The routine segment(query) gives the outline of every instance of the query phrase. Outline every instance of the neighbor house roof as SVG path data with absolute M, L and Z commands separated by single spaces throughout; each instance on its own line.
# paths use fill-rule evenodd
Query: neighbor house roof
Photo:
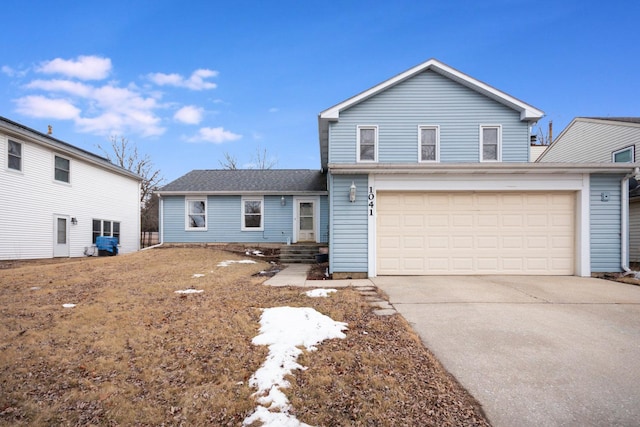
M 326 176 L 317 170 L 284 169 L 268 170 L 194 170 L 161 188 L 157 193 L 161 195 L 196 194 L 308 194 L 312 193 L 317 194 L 326 193 L 327 189 Z
M 635 123 L 640 124 L 640 117 L 582 117 L 582 119 L 604 120 L 608 121 L 612 121 L 630 123 Z
M 0 117 L 0 129 L 11 137 L 30 141 L 39 145 L 48 147 L 66 155 L 84 160 L 92 164 L 122 175 L 141 181 L 143 178 L 136 174 L 124 168 L 114 164 L 104 157 L 100 156 L 48 135 L 3 117 Z
M 328 160 L 328 130 L 329 122 L 339 120 L 340 112 L 356 105 L 416 75 L 428 70 L 435 72 L 465 86 L 502 104 L 519 112 L 521 120 L 535 122 L 544 116 L 544 112 L 512 96 L 455 69 L 435 59 L 429 60 L 391 78 L 320 113 L 318 118 L 321 158 L 322 167 L 326 167 Z

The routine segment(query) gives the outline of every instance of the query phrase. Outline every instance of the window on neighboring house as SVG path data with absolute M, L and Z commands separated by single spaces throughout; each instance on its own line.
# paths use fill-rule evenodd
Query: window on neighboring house
M 480 126 L 480 136 L 481 148 L 480 146 L 481 161 L 501 161 L 501 126 Z
M 187 230 L 207 230 L 207 202 L 205 197 L 201 199 L 187 199 L 186 202 L 186 214 L 187 221 L 186 226 Z
M 55 175 L 54 173 L 55 180 L 68 183 L 70 182 L 70 160 L 68 159 L 57 156 L 55 156 Z
M 439 162 L 439 126 L 419 126 L 419 138 L 420 160 L 422 162 Z
M 358 156 L 358 161 L 365 161 L 373 162 L 377 161 L 377 148 L 378 130 L 377 126 L 358 126 L 357 144 Z
M 616 163 L 633 163 L 635 160 L 635 146 L 630 146 L 623 149 L 612 152 L 612 161 Z
M 242 198 L 242 230 L 253 231 L 259 231 L 263 230 L 263 198 Z
M 20 171 L 22 170 L 22 144 L 11 140 L 8 140 L 8 168 Z
M 93 219 L 92 224 L 92 243 L 95 245 L 97 237 L 101 236 L 108 237 L 114 237 L 118 239 L 118 244 L 120 244 L 120 222 L 107 220 Z

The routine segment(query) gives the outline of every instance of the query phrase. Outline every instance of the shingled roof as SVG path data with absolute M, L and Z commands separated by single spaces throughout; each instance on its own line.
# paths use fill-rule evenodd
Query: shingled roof
M 166 185 L 159 190 L 159 194 L 205 193 L 210 194 L 245 194 L 250 193 L 273 194 L 281 194 L 322 193 L 327 191 L 326 176 L 321 172 L 316 170 L 284 169 L 270 170 L 194 170 Z

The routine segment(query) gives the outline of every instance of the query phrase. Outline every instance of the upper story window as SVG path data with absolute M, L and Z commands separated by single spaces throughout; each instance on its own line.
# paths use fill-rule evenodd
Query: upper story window
M 70 181 L 70 160 L 68 159 L 57 156 L 55 156 L 55 166 L 54 164 L 55 171 L 54 176 L 55 180 L 67 183 L 71 182 Z
M 8 168 L 20 171 L 22 170 L 22 144 L 8 139 Z
M 207 231 L 207 202 L 206 198 L 186 199 L 186 230 L 198 230 Z
M 501 126 L 497 125 L 490 126 L 480 126 L 480 162 L 491 161 L 501 161 Z
M 630 146 L 623 149 L 612 152 L 612 161 L 616 163 L 633 163 L 635 160 L 635 146 Z
M 357 131 L 357 153 L 358 155 L 357 162 L 377 162 L 378 140 L 378 126 L 358 126 Z
M 420 162 L 439 162 L 439 126 L 419 126 L 419 150 Z
M 242 224 L 241 229 L 245 231 L 262 231 L 264 222 L 263 207 L 263 198 L 242 198 Z

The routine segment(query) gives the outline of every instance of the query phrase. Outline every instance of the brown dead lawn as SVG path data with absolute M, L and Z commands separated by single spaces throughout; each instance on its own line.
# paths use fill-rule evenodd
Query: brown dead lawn
M 0 425 L 138 425 L 143 426 L 176 425 L 240 426 L 257 405 L 247 381 L 264 361 L 268 348 L 250 344 L 258 333 L 261 308 L 284 306 L 307 306 L 348 325 L 347 338 L 324 341 L 316 352 L 306 353 L 298 360 L 308 370 L 294 372 L 287 392 L 295 414 L 302 422 L 319 426 L 439 426 L 488 425 L 478 405 L 436 361 L 400 316 L 378 317 L 355 290 L 344 289 L 328 298 L 307 298 L 299 288 L 272 288 L 261 284 L 266 279 L 251 275 L 269 267 L 269 263 L 235 264 L 225 268 L 216 266 L 220 261 L 247 257 L 207 248 L 173 248 L 152 250 L 114 257 L 78 259 L 55 263 L 19 263 L 0 270 Z M 200 294 L 180 295 L 174 291 L 192 288 L 205 290 Z M 62 308 L 65 303 L 77 304 L 76 308 Z

